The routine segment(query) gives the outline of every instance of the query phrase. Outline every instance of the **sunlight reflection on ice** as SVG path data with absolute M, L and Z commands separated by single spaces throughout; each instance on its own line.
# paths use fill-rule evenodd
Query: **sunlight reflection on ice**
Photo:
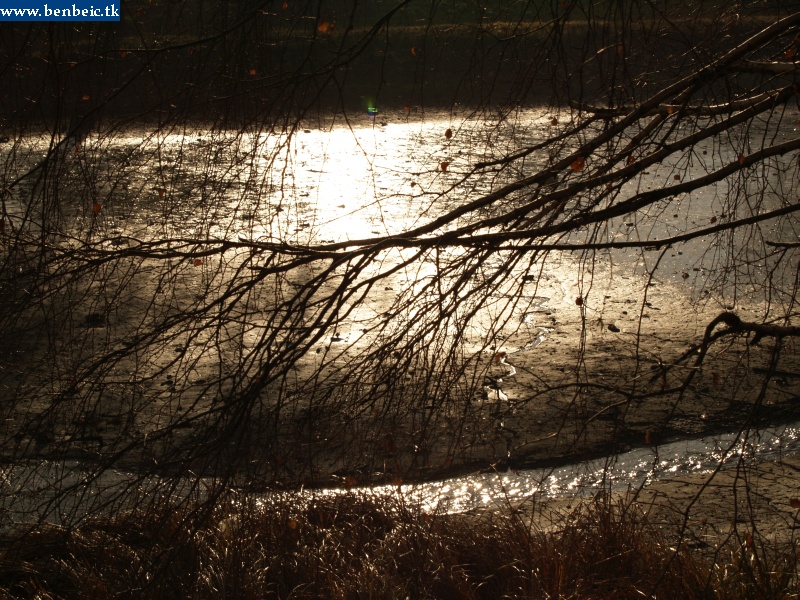
M 419 503 L 425 511 L 452 513 L 522 502 L 533 497 L 545 498 L 593 495 L 602 490 L 623 491 L 645 485 L 652 481 L 692 473 L 711 473 L 721 462 L 732 464 L 739 460 L 776 460 L 781 456 L 796 453 L 800 448 L 800 423 L 759 431 L 757 442 L 744 441 L 734 433 L 675 442 L 656 448 L 637 448 L 623 454 L 573 465 L 544 469 L 512 471 L 471 475 L 438 482 L 410 485 L 358 488 L 359 493 L 396 494 Z M 307 492 L 311 495 L 348 493 L 346 489 Z
M 214 238 L 328 243 L 392 234 L 431 220 L 451 207 L 525 173 L 481 173 L 472 178 L 467 187 L 448 191 L 471 164 L 507 149 L 493 146 L 505 137 L 478 139 L 486 123 L 464 120 L 451 141 L 442 136 L 449 117 L 441 116 L 433 119 L 376 126 L 341 127 L 302 130 L 290 141 L 285 135 L 209 133 L 122 136 L 109 141 L 100 139 L 89 142 L 108 153 L 108 179 L 98 177 L 98 193 L 103 194 L 103 211 L 96 217 L 89 202 L 73 207 L 77 227 L 92 223 L 88 233 L 119 236 L 115 231 L 159 237 L 169 228 L 182 234 Z M 765 432 L 743 443 L 729 436 L 678 442 L 657 449 L 641 448 L 616 457 L 551 469 L 468 476 L 441 483 L 400 486 L 400 493 L 420 501 L 431 510 L 453 512 L 496 503 L 521 501 L 535 493 L 546 495 L 590 494 L 602 488 L 623 489 L 658 477 L 711 470 L 721 461 L 767 457 L 798 450 L 798 430 L 794 427 Z M 12 505 L 39 492 L 46 498 L 53 477 L 79 486 L 86 472 L 79 463 L 7 466 L 5 494 Z M 343 343 L 369 343 L 356 324 L 379 315 L 378 307 L 365 302 L 353 311 L 339 334 Z M 422 294 L 426 281 L 437 273 L 434 262 L 422 262 L 402 272 L 395 286 Z M 15 146 L 21 166 L 41 159 L 51 139 L 44 137 L 24 140 L 25 147 Z M 28 190 L 20 186 L 8 200 L 11 222 L 15 224 L 29 208 L 23 201 Z M 89 485 L 130 480 L 133 476 L 120 471 L 107 471 Z M 687 220 L 699 204 L 676 202 L 675 224 Z M 564 282 L 570 281 L 566 266 L 556 279 L 564 289 L 562 302 L 573 302 L 577 293 Z M 66 162 L 65 178 L 80 176 L 81 157 L 77 154 Z M 486 321 L 495 323 L 503 318 L 488 302 Z M 412 251 L 399 251 L 385 260 L 399 262 Z M 526 125 L 536 122 L 537 115 L 533 112 L 521 116 Z M 394 486 L 375 487 L 374 492 L 395 492 Z M 525 165 L 526 172 L 536 169 L 536 157 Z M 525 325 L 539 326 L 534 317 L 526 316 Z M 535 137 L 542 131 L 532 126 L 526 134 Z M 529 316 L 538 299 L 520 314 Z M 436 166 L 447 160 L 447 172 Z M 339 343 L 334 332 L 327 343 Z M 148 230 L 150 218 L 159 226 Z M 374 269 L 384 268 L 376 260 Z M 530 142 L 516 137 L 516 143 Z
M 518 504 L 534 497 L 543 498 L 589 496 L 603 490 L 622 491 L 643 486 L 652 481 L 692 473 L 712 472 L 722 462 L 731 466 L 742 460 L 749 464 L 760 461 L 773 460 L 800 451 L 800 423 L 750 433 L 750 440 L 731 434 L 680 441 L 655 448 L 637 448 L 619 455 L 553 468 L 477 474 L 421 484 L 388 485 L 347 489 L 337 488 L 302 491 L 298 495 L 288 492 L 276 492 L 279 496 L 307 500 L 320 496 L 354 493 L 365 495 L 396 496 L 404 502 L 417 505 L 426 512 L 450 513 Z M 0 473 L 0 497 L 4 502 L 4 507 L 17 523 L 32 522 L 42 519 L 64 523 L 83 514 L 125 501 L 132 489 L 141 494 L 157 494 L 165 483 L 172 495 L 192 495 L 213 482 L 193 479 L 165 482 L 157 478 L 113 469 L 97 472 L 78 461 L 31 461 L 5 466 Z M 267 494 L 259 502 L 266 507 L 274 496 Z

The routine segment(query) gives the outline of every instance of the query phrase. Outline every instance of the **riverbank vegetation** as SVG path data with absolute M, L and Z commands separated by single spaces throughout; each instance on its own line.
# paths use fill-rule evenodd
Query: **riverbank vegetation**
M 399 499 L 343 493 L 290 502 L 270 498 L 260 503 L 230 498 L 212 505 L 161 507 L 90 520 L 74 528 L 44 527 L 14 542 L 0 564 L 0 592 L 6 598 L 94 599 L 99 598 L 240 598 L 443 598 L 594 598 L 637 599 L 642 597 L 699 599 L 794 598 L 798 590 L 797 554 L 794 545 L 776 549 L 751 536 L 731 536 L 717 549 L 691 545 L 651 523 L 641 508 L 604 494 L 548 514 L 536 503 L 467 515 L 429 514 Z

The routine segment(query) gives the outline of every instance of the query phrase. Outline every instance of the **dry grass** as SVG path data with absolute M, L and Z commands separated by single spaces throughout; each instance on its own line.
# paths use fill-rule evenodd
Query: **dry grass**
M 675 550 L 635 507 L 604 497 L 583 504 L 546 529 L 536 524 L 537 519 L 513 510 L 473 515 L 429 515 L 398 500 L 344 495 L 318 498 L 302 506 L 284 501 L 260 506 L 239 502 L 223 502 L 213 507 L 175 508 L 96 519 L 71 532 L 51 526 L 7 545 L 0 569 L 0 590 L 6 598 L 598 598 L 787 598 L 796 596 L 797 561 L 793 552 L 775 553 L 770 560 L 750 547 L 718 549 L 713 559 L 684 548 Z

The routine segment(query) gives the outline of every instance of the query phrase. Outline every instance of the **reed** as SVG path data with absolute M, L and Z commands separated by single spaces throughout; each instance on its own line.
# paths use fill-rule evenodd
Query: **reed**
M 797 558 L 792 548 L 763 552 L 761 542 L 751 540 L 741 547 L 724 546 L 705 553 L 668 541 L 664 531 L 655 526 L 637 506 L 609 496 L 595 497 L 545 524 L 538 507 L 494 510 L 470 515 L 429 514 L 399 498 L 346 494 L 318 497 L 308 501 L 276 501 L 268 503 L 227 499 L 212 506 L 177 507 L 169 504 L 147 513 L 132 512 L 109 518 L 96 518 L 71 531 L 51 526 L 24 537 L 6 540 L 0 571 L 0 592 L 4 598 L 461 598 L 790 598 L 797 593 Z

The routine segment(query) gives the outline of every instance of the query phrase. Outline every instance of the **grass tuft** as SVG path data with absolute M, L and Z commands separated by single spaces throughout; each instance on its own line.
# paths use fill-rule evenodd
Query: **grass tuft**
M 669 542 L 636 506 L 605 495 L 585 502 L 544 526 L 536 506 L 530 514 L 511 509 L 466 515 L 432 515 L 395 497 L 385 498 L 347 494 L 318 497 L 304 504 L 278 500 L 267 503 L 232 501 L 191 508 L 167 505 L 158 510 L 130 512 L 112 518 L 94 519 L 71 531 L 50 525 L 5 543 L 0 570 L 0 598 L 238 598 L 436 598 L 459 599 L 506 598 L 795 598 L 797 587 L 797 557 L 793 548 L 769 551 L 751 538 L 705 553 Z

